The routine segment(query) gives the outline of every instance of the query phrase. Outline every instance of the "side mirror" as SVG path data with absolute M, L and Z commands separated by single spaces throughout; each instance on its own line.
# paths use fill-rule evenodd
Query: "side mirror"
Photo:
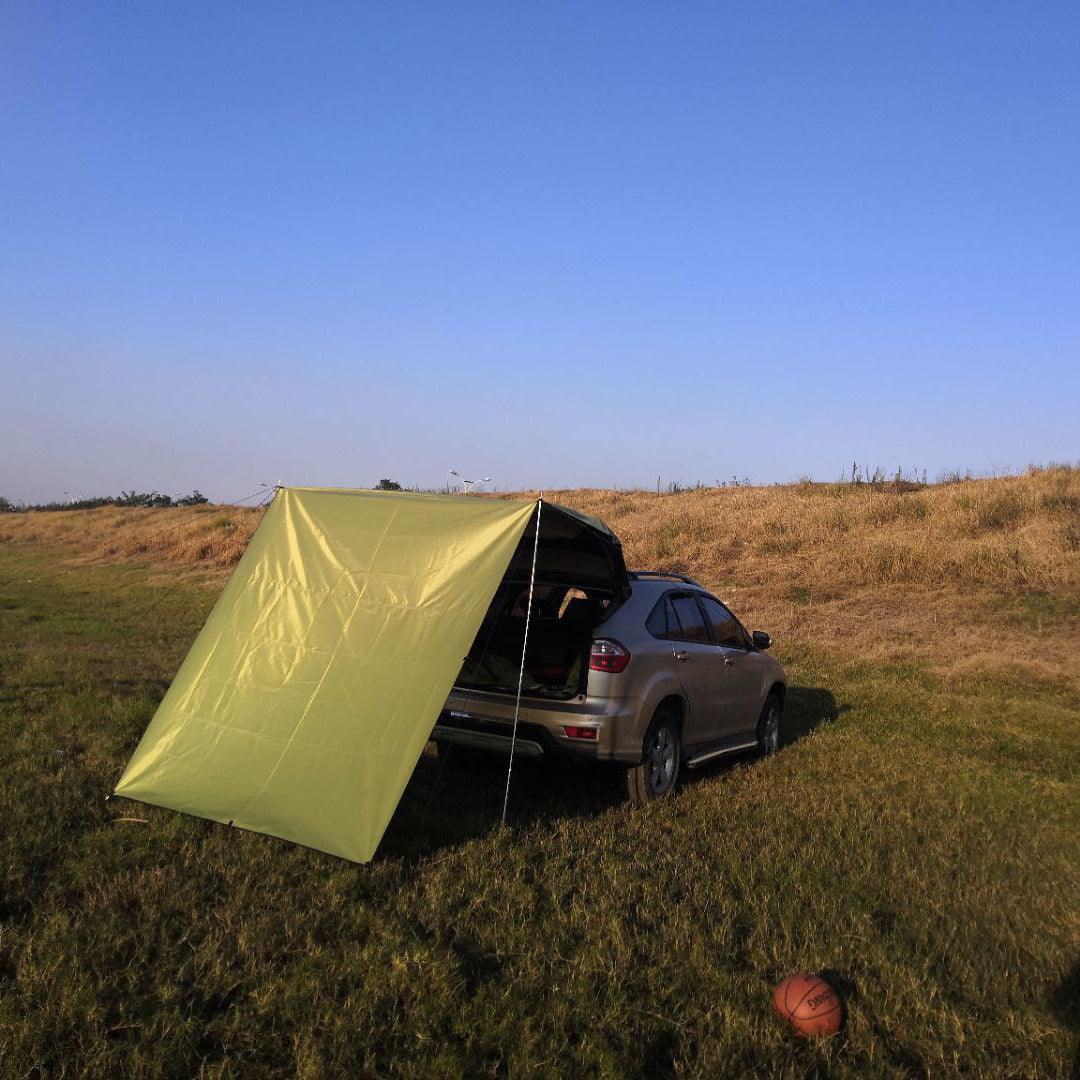
M 768 649 L 772 645 L 771 637 L 767 632 L 756 630 L 751 634 L 755 648 L 763 651 Z

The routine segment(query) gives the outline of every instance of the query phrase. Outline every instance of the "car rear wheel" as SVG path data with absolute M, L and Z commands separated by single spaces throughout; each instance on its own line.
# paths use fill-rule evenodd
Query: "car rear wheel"
M 783 708 L 782 701 L 778 694 L 773 693 L 767 698 L 758 722 L 757 731 L 758 752 L 760 756 L 768 756 L 776 752 L 779 746 L 781 736 Z
M 678 724 L 673 715 L 661 710 L 654 718 L 644 739 L 642 761 L 639 765 L 629 768 L 626 775 L 628 797 L 631 803 L 639 806 L 669 795 L 674 790 L 680 766 L 681 743 Z

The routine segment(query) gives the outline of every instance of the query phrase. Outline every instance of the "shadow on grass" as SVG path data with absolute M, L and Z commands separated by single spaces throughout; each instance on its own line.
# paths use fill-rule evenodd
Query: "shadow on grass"
M 792 685 L 788 690 L 784 711 L 781 751 L 807 735 L 822 723 L 834 720 L 850 708 L 846 705 L 837 705 L 833 693 L 827 689 Z M 738 754 L 732 754 L 716 759 L 684 773 L 684 783 L 692 783 L 726 773 L 736 766 L 754 760 L 755 751 Z
M 1051 996 L 1050 1006 L 1061 1022 L 1069 1028 L 1076 1040 L 1070 1075 L 1075 1078 L 1080 1078 L 1080 959 L 1072 966 Z
M 485 835 L 500 824 L 507 772 L 508 756 L 451 746 L 437 755 L 429 749 L 422 755 L 379 848 L 379 856 L 420 857 Z M 596 816 L 622 803 L 617 771 L 609 766 L 551 760 L 516 759 L 514 763 L 507 821 L 517 828 L 543 820 Z
M 436 756 L 430 746 L 419 761 L 381 843 L 377 857 L 419 858 L 485 835 L 500 823 L 506 780 L 507 756 L 452 747 Z M 507 821 L 517 827 L 562 819 L 596 816 L 624 804 L 623 771 L 619 766 L 523 759 L 514 763 Z M 838 705 L 828 689 L 794 686 L 789 688 L 785 711 L 785 745 L 790 745 L 824 722 L 837 718 L 847 707 Z M 730 756 L 687 773 L 685 780 L 689 785 L 747 762 L 748 754 Z
M 825 688 L 791 686 L 788 691 L 784 714 L 785 733 L 783 743 L 788 745 L 804 737 L 822 723 L 832 721 L 850 709 L 849 705 L 838 705 L 831 691 Z

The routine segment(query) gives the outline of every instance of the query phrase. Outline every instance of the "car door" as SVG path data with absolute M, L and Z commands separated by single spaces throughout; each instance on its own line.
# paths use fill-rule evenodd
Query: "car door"
M 722 692 L 723 704 L 723 715 L 720 722 L 723 734 L 728 735 L 755 731 L 764 698 L 763 682 L 766 674 L 760 653 L 754 648 L 751 638 L 728 608 L 713 597 L 702 594 L 699 599 L 704 610 L 715 645 L 723 659 L 725 682 Z
M 667 594 L 668 608 L 668 636 L 672 644 L 676 671 L 687 698 L 689 713 L 683 739 L 688 746 L 705 744 L 719 737 L 718 717 L 724 712 L 723 691 L 725 686 L 723 661 L 713 640 L 703 612 L 691 591 L 674 591 Z

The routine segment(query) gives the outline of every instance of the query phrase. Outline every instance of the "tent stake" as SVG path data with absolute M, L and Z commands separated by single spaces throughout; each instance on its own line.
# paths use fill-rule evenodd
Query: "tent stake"
M 521 661 L 514 713 L 510 754 L 502 814 L 501 825 L 505 826 L 507 814 L 509 794 L 520 709 L 528 636 L 532 610 L 539 537 L 542 496 L 537 500 L 536 523 L 528 596 Z

